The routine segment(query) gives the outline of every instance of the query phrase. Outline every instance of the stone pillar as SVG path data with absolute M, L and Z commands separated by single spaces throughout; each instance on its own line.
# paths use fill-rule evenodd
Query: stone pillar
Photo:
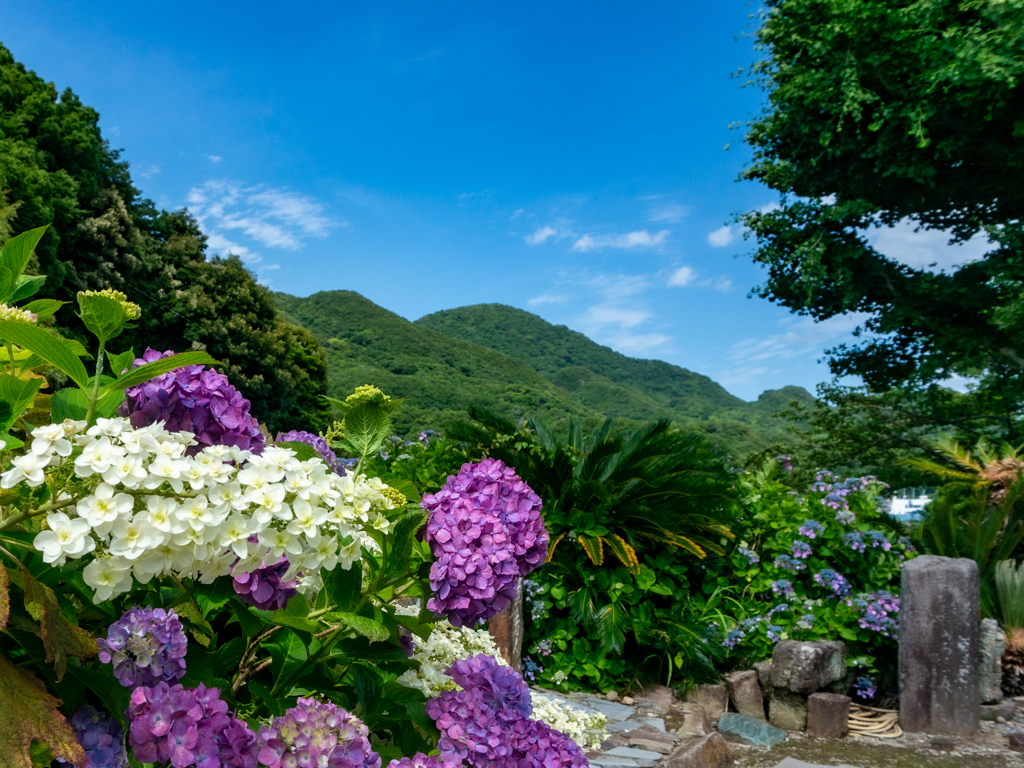
M 957 735 L 969 735 L 978 729 L 980 698 L 978 674 L 980 606 L 980 584 L 978 568 L 973 560 L 921 555 L 903 565 L 900 622 L 899 665 L 900 687 L 900 724 L 905 731 Z
M 1001 689 L 1002 675 L 1002 660 L 1006 647 L 1006 636 L 995 619 L 983 619 L 980 628 L 979 686 L 982 704 L 988 705 L 1001 703 L 1003 699 L 1003 693 Z
M 518 672 L 522 672 L 522 645 L 524 632 L 523 609 L 523 588 L 522 579 L 518 580 L 517 595 L 506 610 L 492 617 L 488 623 L 488 630 L 506 662 Z

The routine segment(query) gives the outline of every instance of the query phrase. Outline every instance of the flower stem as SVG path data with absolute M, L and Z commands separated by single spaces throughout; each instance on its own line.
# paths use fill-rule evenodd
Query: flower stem
M 87 427 L 93 425 L 96 406 L 99 396 L 102 375 L 104 364 L 104 358 L 105 342 L 103 338 L 100 338 L 97 359 L 96 371 L 92 394 L 89 398 L 89 402 L 86 417 Z

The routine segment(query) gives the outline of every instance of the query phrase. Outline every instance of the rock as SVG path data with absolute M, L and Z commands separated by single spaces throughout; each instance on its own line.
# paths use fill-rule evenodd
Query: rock
M 772 660 L 772 682 L 774 687 L 786 689 L 795 693 L 808 694 L 815 692 L 838 680 L 842 679 L 846 673 L 846 645 L 840 641 L 799 641 L 785 640 L 778 643 L 775 647 Z
M 605 693 L 605 698 L 610 701 L 616 701 L 619 696 L 618 692 L 614 690 L 611 690 Z
M 758 680 L 758 673 L 753 670 L 734 672 L 726 677 L 726 684 L 733 707 L 741 714 L 748 716 L 766 720 L 763 695 Z
M 731 750 L 720 733 L 714 732 L 682 747 L 667 758 L 662 764 L 666 768 L 722 768 L 733 765 L 734 761 L 733 755 Z
M 984 721 L 996 721 L 1001 717 L 1006 721 L 1013 719 L 1016 709 L 1016 703 L 1011 699 L 1007 698 L 996 704 L 986 704 L 980 706 L 980 719 Z
M 662 733 L 665 733 L 665 726 L 664 719 L 659 717 L 639 717 L 638 721 L 654 728 Z
M 786 731 L 802 731 L 806 728 L 808 710 L 805 696 L 785 690 L 776 689 L 769 706 L 769 720 L 771 724 Z
M 674 699 L 671 689 L 661 685 L 650 685 L 642 689 L 637 696 L 639 702 L 652 708 L 663 710 L 667 710 L 673 703 Z
M 774 767 L 777 768 L 854 768 L 846 763 L 836 766 L 826 766 L 817 764 L 813 764 L 802 761 L 792 757 L 786 757 Z
M 807 732 L 811 735 L 824 738 L 845 738 L 849 732 L 850 698 L 841 694 L 819 692 L 810 695 L 808 699 Z
M 1006 718 L 1005 718 L 1001 716 L 997 716 L 996 719 L 996 723 L 999 724 L 1006 724 L 1007 722 Z
M 591 698 L 586 700 L 586 704 L 591 708 L 601 713 L 610 721 L 621 721 L 626 720 L 633 716 L 636 712 L 635 708 L 601 699 L 597 699 Z
M 1008 746 L 1011 751 L 1020 752 L 1024 752 L 1024 733 L 1020 732 L 1015 732 L 1008 735 Z
M 758 679 L 763 696 L 766 702 L 771 698 L 774 687 L 772 681 L 772 661 L 769 659 L 755 663 L 753 666 L 758 675 Z
M 629 734 L 628 745 L 636 748 L 659 752 L 662 754 L 669 754 L 674 750 L 677 737 L 662 733 L 652 733 L 645 730 Z
M 705 709 L 702 707 L 694 705 L 689 713 L 686 714 L 683 725 L 676 732 L 684 739 L 706 736 L 713 732 L 713 727 Z
M 977 672 L 977 660 L 979 656 L 980 588 L 978 566 L 973 560 L 923 555 L 905 563 L 902 570 L 899 656 L 900 724 L 905 731 L 968 736 L 978 728 L 980 699 Z
M 622 701 L 624 705 L 630 706 L 634 704 L 635 702 L 634 698 L 629 696 L 625 696 Z
M 730 712 L 725 712 L 718 722 L 718 730 L 727 741 L 737 741 L 761 747 L 769 747 L 786 740 L 787 736 L 784 730 L 768 724 L 764 719 Z
M 610 723 L 606 726 L 606 730 L 610 733 L 628 732 L 640 728 L 641 724 L 633 721 L 625 720 L 627 721 L 622 721 Z
M 979 686 L 981 698 L 981 704 L 999 704 L 1003 698 L 1003 693 L 1001 689 L 1002 673 L 1002 659 L 1006 649 L 1006 638 L 997 621 L 993 619 L 983 619 L 980 624 L 979 633 Z
M 954 739 L 947 737 L 936 737 L 929 743 L 932 750 L 949 752 L 956 750 L 957 743 Z
M 710 720 L 717 720 L 728 707 L 728 691 L 725 683 L 713 685 L 700 685 L 689 690 L 685 696 L 684 701 L 698 705 L 704 708 Z

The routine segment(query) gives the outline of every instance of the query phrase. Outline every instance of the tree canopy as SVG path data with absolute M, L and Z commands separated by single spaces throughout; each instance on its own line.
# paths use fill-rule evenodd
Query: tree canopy
M 253 405 L 253 413 L 273 431 L 301 428 L 324 429 L 329 415 L 319 396 L 327 390 L 326 358 L 311 334 L 280 319 L 270 294 L 237 258 L 206 259 L 206 238 L 187 211 L 161 211 L 133 186 L 128 165 L 100 134 L 98 112 L 82 103 L 70 89 L 61 92 L 18 63 L 7 49 L 0 45 L 0 238 L 47 224 L 51 225 L 38 246 L 30 272 L 46 275 L 45 293 L 70 302 L 78 291 L 111 287 L 124 292 L 144 310 L 137 327 L 127 338 L 140 354 L 145 346 L 180 351 L 203 349 L 219 360 L 223 371 Z M 57 314 L 57 324 L 70 336 L 82 337 L 83 328 L 69 305 Z

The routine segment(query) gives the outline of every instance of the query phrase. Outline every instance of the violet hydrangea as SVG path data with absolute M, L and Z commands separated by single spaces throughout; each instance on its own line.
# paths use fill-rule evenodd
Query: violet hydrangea
M 298 593 L 298 584 L 297 580 L 285 581 L 284 577 L 291 566 L 285 555 L 271 565 L 265 562 L 251 572 L 235 574 L 233 578 L 234 589 L 243 601 L 261 610 L 277 610 L 285 607 L 289 599 Z
M 811 539 L 815 539 L 817 534 L 823 531 L 823 525 L 814 520 L 805 520 L 798 529 L 798 533 Z
M 139 385 L 125 389 L 127 400 L 118 408 L 118 413 L 129 418 L 134 427 L 143 427 L 163 420 L 168 431 L 185 431 L 194 433 L 198 444 L 189 449 L 192 454 L 210 445 L 226 445 L 261 454 L 265 446 L 265 439 L 256 420 L 249 414 L 250 404 L 229 382 L 226 376 L 201 365 L 193 365 L 180 368 Z M 173 355 L 172 351 L 161 352 L 148 348 L 142 357 L 134 360 L 133 368 Z
M 292 430 L 286 433 L 278 433 L 275 442 L 300 442 L 311 446 L 323 460 L 329 470 L 341 476 L 346 476 L 345 469 L 325 438 L 306 431 Z
M 84 705 L 77 710 L 69 721 L 75 733 L 75 737 L 86 753 L 86 765 L 82 768 L 128 768 L 129 763 L 123 744 L 123 734 L 121 728 L 113 718 L 89 705 Z M 59 757 L 56 762 L 61 765 L 70 765 Z
M 362 721 L 331 702 L 299 697 L 295 706 L 258 730 L 259 762 L 269 768 L 295 768 L 299 766 L 314 768 L 380 768 L 382 758 L 371 749 L 368 729 Z
M 132 692 L 128 715 L 130 720 L 129 743 L 137 760 L 144 763 L 154 763 L 175 768 L 230 766 L 234 768 L 257 768 L 258 748 L 255 735 L 244 721 L 230 714 L 226 703 L 220 700 L 218 688 L 207 688 L 201 684 L 196 689 L 186 689 L 179 684 L 172 686 L 162 682 L 150 687 L 140 686 Z
M 144 686 L 159 682 L 173 682 L 185 675 L 185 658 L 187 650 L 187 639 L 175 611 L 158 608 L 130 608 L 120 619 L 109 627 L 107 638 L 96 639 L 100 661 L 112 664 L 115 677 L 125 687 Z
M 454 626 L 474 626 L 505 609 L 516 596 L 517 581 L 542 563 L 546 555 L 548 536 L 540 514 L 541 500 L 511 469 L 498 460 L 488 458 L 478 463 L 464 464 L 458 475 L 449 477 L 437 494 L 425 496 L 420 505 L 429 513 L 425 536 L 436 559 L 429 572 L 433 595 L 427 606 L 438 615 L 445 615 Z
M 419 752 L 412 757 L 404 757 L 400 759 L 394 759 L 388 764 L 387 768 L 444 768 L 446 765 L 439 755 L 429 756 Z
M 814 575 L 815 582 L 830 589 L 835 597 L 845 597 L 852 592 L 852 587 L 846 578 L 832 569 L 825 569 Z
M 792 557 L 799 559 L 805 559 L 812 554 L 812 550 L 810 546 L 806 541 L 798 540 L 792 545 Z

